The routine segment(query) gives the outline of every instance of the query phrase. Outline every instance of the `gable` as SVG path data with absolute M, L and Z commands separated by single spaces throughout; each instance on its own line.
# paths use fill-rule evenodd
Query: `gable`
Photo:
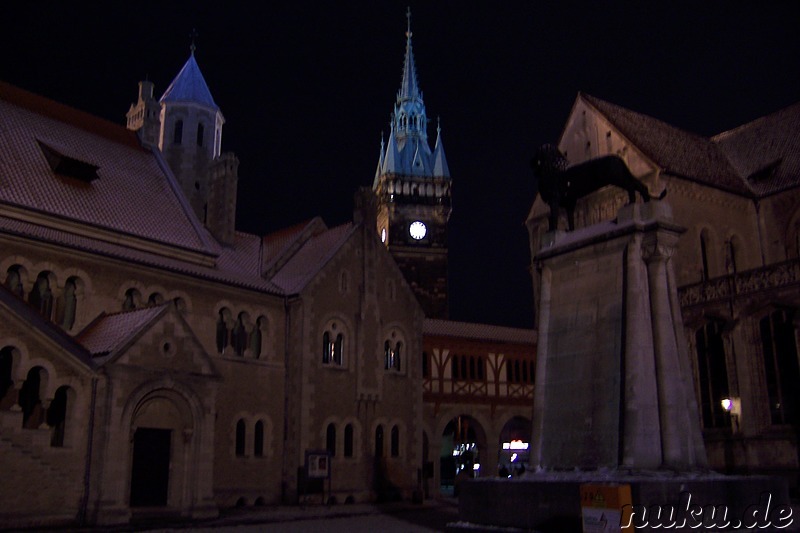
M 659 169 L 658 165 L 643 152 L 628 138 L 605 116 L 579 96 L 576 100 L 567 121 L 558 144 L 560 150 L 566 157 L 571 166 L 596 158 L 608 155 L 617 155 L 625 161 L 634 176 L 641 178 L 646 175 L 655 172 Z
M 664 172 L 719 189 L 745 196 L 752 196 L 753 192 L 744 179 L 739 176 L 727 157 L 718 146 L 709 139 L 683 130 L 656 119 L 604 101 L 592 96 L 581 93 L 577 97 L 575 108 L 590 109 L 605 120 L 619 136 L 623 138 L 643 156 Z M 587 129 L 584 133 L 584 143 L 597 144 L 602 148 L 609 138 L 608 131 Z M 581 123 L 581 118 L 573 112 L 570 119 L 576 123 Z M 639 176 L 633 167 L 633 174 Z
M 51 361 L 51 366 L 68 368 L 83 373 L 93 373 L 95 366 L 88 351 L 52 322 L 46 320 L 24 301 L 11 293 L 4 285 L 0 285 L 0 348 L 11 347 L 25 352 L 29 360 L 41 359 Z
M 218 375 L 211 358 L 197 338 L 189 325 L 172 304 L 165 305 L 109 315 L 102 315 L 77 336 L 78 340 L 91 351 L 95 360 L 104 365 L 121 365 L 142 367 L 151 370 L 166 370 L 175 372 L 214 376 Z

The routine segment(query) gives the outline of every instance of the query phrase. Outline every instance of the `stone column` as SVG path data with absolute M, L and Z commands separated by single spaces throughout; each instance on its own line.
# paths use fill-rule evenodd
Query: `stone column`
M 621 464 L 630 468 L 647 469 L 658 468 L 661 464 L 662 449 L 660 436 L 661 432 L 656 381 L 655 360 L 653 356 L 653 332 L 651 326 L 651 312 L 646 267 L 642 260 L 641 236 L 637 233 L 631 240 L 626 250 L 625 301 L 625 322 L 623 364 L 624 380 L 623 405 L 623 419 L 621 425 L 623 450 Z
M 661 430 L 662 466 L 673 468 L 687 468 L 705 465 L 705 453 L 700 454 L 697 446 L 699 429 L 696 417 L 696 404 L 690 380 L 691 376 L 686 373 L 688 365 L 682 363 L 681 356 L 686 354 L 685 343 L 680 346 L 677 329 L 682 325 L 674 323 L 673 302 L 670 296 L 670 259 L 677 243 L 678 234 L 660 224 L 646 233 L 643 238 L 642 254 L 647 266 L 648 275 L 657 389 Z

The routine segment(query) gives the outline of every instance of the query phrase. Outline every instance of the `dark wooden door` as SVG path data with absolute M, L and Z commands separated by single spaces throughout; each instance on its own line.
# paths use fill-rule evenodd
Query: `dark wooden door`
M 139 428 L 135 431 L 131 479 L 131 491 L 130 506 L 166 506 L 168 498 L 171 429 Z

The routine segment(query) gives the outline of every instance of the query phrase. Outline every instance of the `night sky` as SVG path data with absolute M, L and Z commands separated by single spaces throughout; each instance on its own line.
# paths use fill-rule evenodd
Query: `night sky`
M 531 327 L 533 316 L 527 235 L 523 224 L 535 193 L 528 161 L 537 145 L 557 140 L 579 90 L 702 135 L 714 135 L 800 100 L 800 9 L 796 2 L 468 2 L 329 2 L 322 6 L 300 1 L 279 3 L 207 2 L 30 2 L 4 4 L 0 22 L 0 79 L 122 124 L 142 78 L 154 81 L 159 96 L 188 58 L 191 29 L 198 30 L 196 59 L 224 116 L 223 151 L 234 151 L 240 159 L 238 229 L 264 234 L 319 215 L 331 227 L 351 220 L 355 188 L 373 183 L 382 132 L 388 137 L 388 123 L 400 81 L 405 47 L 406 5 L 411 5 L 415 61 L 430 123 L 429 137 L 435 139 L 436 117 L 441 117 L 442 136 L 453 181 L 453 213 L 450 224 L 450 290 L 452 319 Z

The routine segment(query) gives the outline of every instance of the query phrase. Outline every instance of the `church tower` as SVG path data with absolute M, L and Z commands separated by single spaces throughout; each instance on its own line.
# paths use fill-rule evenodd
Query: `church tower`
M 147 81 L 140 82 L 139 101 L 132 105 L 127 115 L 129 129 L 138 131 L 143 144 L 159 148 L 175 176 L 196 215 L 208 228 L 217 240 L 226 245 L 233 244 L 235 228 L 236 195 L 238 180 L 238 161 L 234 154 L 221 154 L 222 128 L 225 120 L 211 94 L 195 58 L 195 47 L 193 42 L 189 58 L 158 101 L 153 98 L 153 84 Z
M 412 48 L 412 36 L 409 10 L 403 75 L 391 118 L 388 142 L 382 142 L 373 188 L 378 204 L 376 223 L 379 237 L 392 254 L 429 318 L 448 318 L 447 278 L 448 274 L 447 245 L 447 226 L 451 211 L 451 180 L 442 142 L 441 129 L 437 124 L 437 136 L 433 151 L 429 145 L 427 131 L 428 121 L 422 94 L 418 83 Z

